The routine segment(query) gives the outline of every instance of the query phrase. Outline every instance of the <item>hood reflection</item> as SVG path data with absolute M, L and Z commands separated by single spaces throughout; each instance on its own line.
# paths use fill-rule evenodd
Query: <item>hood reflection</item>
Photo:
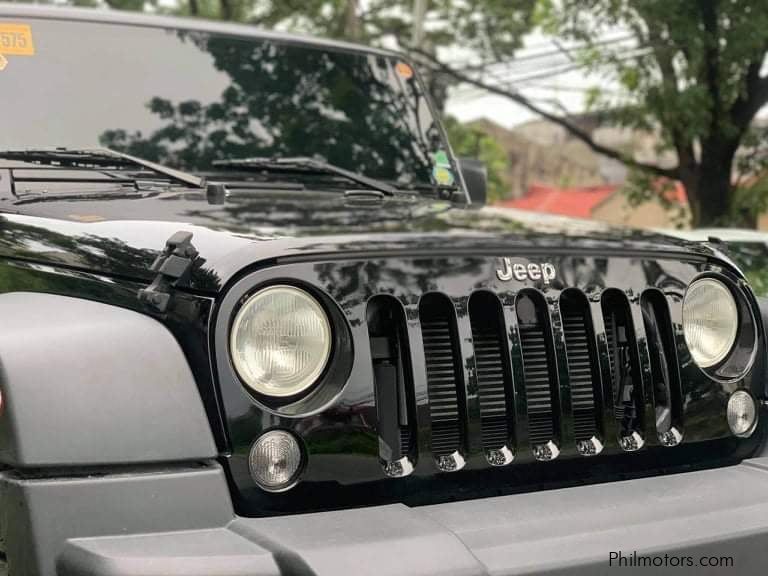
M 192 281 L 193 288 L 217 292 L 238 269 L 260 259 L 302 255 L 399 251 L 431 255 L 461 253 L 512 255 L 529 251 L 651 251 L 713 254 L 708 247 L 651 233 L 610 227 L 600 223 L 490 207 L 473 209 L 415 198 L 385 198 L 375 203 L 350 200 L 341 194 L 288 191 L 241 193 L 221 204 L 208 203 L 203 192 L 165 192 L 152 197 L 100 199 L 57 200 L 15 207 L 22 213 L 0 215 L 0 225 L 4 232 L 0 241 L 0 254 L 140 279 L 152 279 L 148 268 L 171 234 L 180 230 L 190 231 L 200 255 Z

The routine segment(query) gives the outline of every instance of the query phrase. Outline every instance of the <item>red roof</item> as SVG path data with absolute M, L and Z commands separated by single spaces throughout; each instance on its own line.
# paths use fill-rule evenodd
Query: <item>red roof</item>
M 669 199 L 670 200 L 682 205 L 687 205 L 688 201 L 687 198 L 687 194 L 685 188 L 682 183 L 678 181 L 673 181 L 674 188 L 670 189 L 667 194 Z
M 514 208 L 582 218 L 590 218 L 596 207 L 619 189 L 618 185 L 606 185 L 582 187 L 560 188 L 537 184 L 531 184 L 523 198 L 498 202 L 498 206 Z M 680 204 L 687 204 L 687 197 L 683 185 L 679 182 L 674 182 L 674 187 L 665 192 L 669 199 Z
M 557 214 L 575 217 L 587 218 L 591 217 L 593 209 L 617 190 L 618 186 L 612 185 L 566 188 L 556 188 L 543 185 L 531 184 L 524 198 L 503 201 L 498 204 L 499 206 Z

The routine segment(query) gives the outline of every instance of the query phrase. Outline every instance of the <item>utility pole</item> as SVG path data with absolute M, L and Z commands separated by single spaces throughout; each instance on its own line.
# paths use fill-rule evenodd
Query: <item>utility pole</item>
M 360 25 L 358 11 L 358 0 L 347 0 L 344 17 L 344 22 L 343 37 L 350 39 L 357 40 L 360 38 Z
M 423 77 L 425 80 L 434 103 L 440 111 L 444 110 L 447 93 L 446 77 L 430 66 L 418 52 L 411 55 L 418 64 L 419 62 Z M 434 46 L 427 45 L 426 41 L 425 26 L 426 15 L 429 7 L 429 0 L 413 0 L 413 19 L 410 44 L 413 47 L 428 53 L 433 54 L 435 50 Z
M 424 39 L 424 25 L 428 4 L 428 0 L 414 0 L 413 5 L 413 20 L 411 41 L 411 45 L 415 47 L 421 47 Z

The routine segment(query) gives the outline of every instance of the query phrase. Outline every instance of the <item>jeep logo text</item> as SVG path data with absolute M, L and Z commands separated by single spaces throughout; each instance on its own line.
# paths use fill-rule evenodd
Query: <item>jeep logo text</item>
M 548 284 L 556 277 L 556 268 L 550 263 L 544 263 L 540 265 L 535 263 L 524 264 L 519 262 L 513 263 L 511 258 L 501 258 L 502 266 L 496 270 L 496 274 L 499 280 L 504 281 L 515 279 L 519 281 L 532 280 L 543 280 L 544 284 Z

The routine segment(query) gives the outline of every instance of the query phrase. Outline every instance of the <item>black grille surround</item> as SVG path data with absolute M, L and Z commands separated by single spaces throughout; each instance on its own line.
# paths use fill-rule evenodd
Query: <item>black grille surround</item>
M 682 338 L 679 324 L 685 285 L 680 283 L 667 295 L 651 282 L 641 286 L 568 286 L 556 281 L 552 285 L 527 281 L 516 291 L 499 282 L 500 290 L 479 289 L 458 297 L 447 292 L 431 291 L 415 299 L 419 321 L 413 330 L 421 336 L 413 340 L 424 360 L 429 420 L 418 425 L 422 434 L 430 434 L 429 453 L 421 455 L 421 470 L 431 465 L 441 472 L 459 471 L 468 460 L 470 467 L 505 466 L 514 462 L 541 461 L 634 452 L 646 448 L 670 449 L 679 446 L 685 437 L 686 417 L 679 409 L 673 425 L 656 420 L 660 402 L 670 403 L 668 399 L 659 399 L 659 387 L 650 376 L 659 372 L 659 364 L 675 363 L 669 370 L 678 373 L 678 349 Z M 669 309 L 652 326 L 670 337 L 649 339 L 645 332 L 649 324 L 643 296 L 652 295 L 658 305 Z M 680 378 L 666 379 L 666 396 L 684 398 Z M 458 453 L 461 465 L 443 467 L 444 456 Z M 468 325 L 463 334 L 454 326 Z M 436 313 L 435 301 L 443 304 Z
M 225 325 L 217 333 L 217 352 L 222 400 L 232 445 L 228 466 L 242 513 L 253 515 L 397 501 L 415 504 L 532 489 L 597 478 L 601 481 L 661 470 L 719 465 L 757 448 L 758 439 L 735 439 L 728 429 L 725 407 L 734 385 L 761 397 L 762 381 L 754 369 L 735 385 L 718 382 L 707 376 L 691 361 L 682 332 L 682 299 L 689 284 L 701 274 L 721 273 L 738 286 L 739 278 L 719 261 L 693 256 L 616 255 L 515 257 L 521 264 L 550 262 L 556 271 L 554 280 L 498 279 L 499 256 L 420 257 L 384 256 L 378 258 L 281 263 L 241 278 L 241 294 L 258 285 L 289 281 L 317 295 L 332 314 L 334 326 L 343 321 L 350 336 L 351 371 L 336 395 L 323 394 L 323 389 L 279 410 L 259 404 L 234 378 L 227 380 Z M 283 496 L 264 493 L 254 486 L 248 472 L 247 453 L 253 439 L 272 427 L 291 430 L 304 444 L 308 460 L 299 484 Z M 399 353 L 404 368 L 389 389 L 388 402 L 401 408 L 377 410 L 376 353 L 395 365 Z M 369 303 L 385 297 L 400 325 L 368 325 Z M 381 353 L 371 337 L 400 343 Z M 667 430 L 656 429 L 656 415 L 667 415 Z M 663 351 L 670 371 L 660 370 L 659 350 Z M 623 336 L 613 328 L 617 320 L 626 327 Z M 617 402 L 619 389 L 626 391 L 626 402 Z M 231 310 L 236 307 L 238 291 L 233 290 Z M 755 301 L 744 292 L 755 313 Z M 621 367 L 613 360 L 623 354 Z

